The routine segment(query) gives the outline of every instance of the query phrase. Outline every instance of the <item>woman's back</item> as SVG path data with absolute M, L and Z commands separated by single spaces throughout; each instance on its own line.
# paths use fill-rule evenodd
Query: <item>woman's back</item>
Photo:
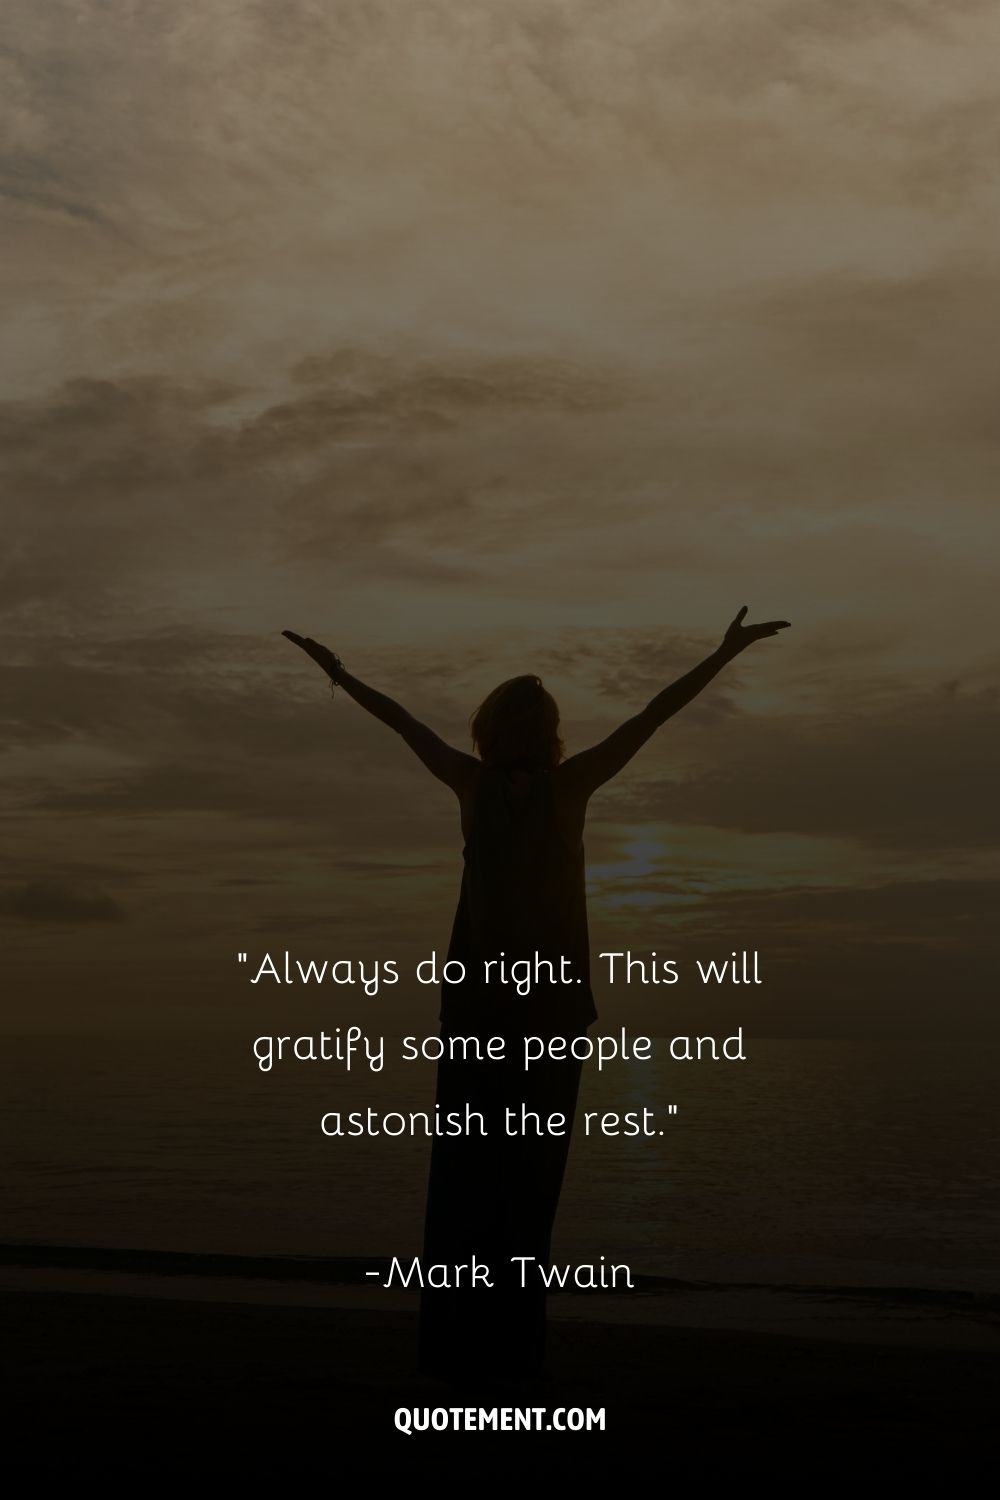
M 448 955 L 466 966 L 464 983 L 444 986 L 441 1020 L 450 1029 L 460 1031 L 485 1027 L 501 1033 L 509 1029 L 556 1033 L 585 1028 L 597 1017 L 590 985 L 582 814 L 561 795 L 557 771 L 508 769 L 482 766 L 463 805 L 465 840 L 463 880 Z M 523 996 L 510 981 L 500 984 L 496 965 L 485 983 L 484 962 L 502 957 L 508 966 L 515 961 L 543 959 L 553 964 L 554 980 L 545 977 Z M 568 959 L 569 983 L 560 982 L 560 960 Z

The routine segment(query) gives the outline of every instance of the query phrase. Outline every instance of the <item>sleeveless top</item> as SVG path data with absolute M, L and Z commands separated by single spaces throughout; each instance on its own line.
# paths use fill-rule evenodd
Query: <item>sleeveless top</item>
M 444 1030 L 461 1035 L 572 1035 L 582 1033 L 598 1017 L 591 988 L 583 842 L 570 840 L 557 819 L 551 771 L 522 771 L 484 766 L 477 777 L 469 835 L 463 851 L 464 871 L 447 957 L 466 966 L 464 982 L 442 984 L 441 1022 Z M 531 960 L 530 992 L 520 996 L 508 970 L 512 960 Z M 496 965 L 485 982 L 484 961 L 502 956 L 508 966 L 507 983 L 500 983 Z M 556 978 L 550 982 L 544 967 L 536 980 L 535 958 L 551 960 Z M 560 980 L 560 958 L 567 958 L 568 984 Z

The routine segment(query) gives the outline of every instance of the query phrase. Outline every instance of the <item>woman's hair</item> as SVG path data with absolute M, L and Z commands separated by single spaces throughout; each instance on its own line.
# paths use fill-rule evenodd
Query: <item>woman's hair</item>
M 563 745 L 559 733 L 559 708 L 538 677 L 530 674 L 512 678 L 500 684 L 485 699 L 470 719 L 472 741 L 484 764 L 525 769 L 553 768 L 563 757 Z

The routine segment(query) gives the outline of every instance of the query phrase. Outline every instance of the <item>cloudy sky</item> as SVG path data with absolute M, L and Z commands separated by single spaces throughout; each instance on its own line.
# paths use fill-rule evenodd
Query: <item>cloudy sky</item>
M 2 730 L 5 850 L 0 916 L 19 1029 L 230 1024 L 247 991 L 234 975 L 235 950 L 285 947 L 322 956 L 415 952 L 447 942 L 460 853 L 451 796 L 278 636 L 285 626 L 328 640 L 353 669 L 462 744 L 469 710 L 504 675 L 538 669 L 562 701 L 570 749 L 603 733 L 711 648 L 738 606 L 791 619 L 795 630 L 747 655 L 594 803 L 589 839 L 595 944 L 692 954 L 758 946 L 772 979 L 747 1022 L 770 1034 L 944 1029 L 983 1018 L 995 885 L 997 375 L 1000 12 L 990 3 L 825 0 L 341 0 L 7 0 L 0 57 L 5 328 L 0 415 L 5 515 Z M 613 994 L 603 1013 L 656 1024 L 657 1006 Z M 431 999 L 391 1002 L 432 1024 Z

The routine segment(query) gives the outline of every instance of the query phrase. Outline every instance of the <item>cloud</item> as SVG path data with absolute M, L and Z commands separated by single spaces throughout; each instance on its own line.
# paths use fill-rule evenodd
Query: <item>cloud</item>
M 1000 839 L 995 787 L 994 747 L 1000 734 L 1000 697 L 993 689 L 981 692 L 901 693 L 864 712 L 847 703 L 841 716 L 734 716 L 723 729 L 712 729 L 685 746 L 686 762 L 670 780 L 652 776 L 616 784 L 613 794 L 616 816 L 639 821 L 644 817 L 752 832 L 779 830 L 851 838 L 864 845 L 919 851 L 990 848 Z M 712 743 L 716 733 L 725 736 L 722 746 Z
M 75 886 L 55 880 L 35 880 L 0 892 L 0 914 L 10 919 L 28 922 L 48 922 L 66 925 L 122 921 L 125 915 L 123 908 L 107 892 Z

